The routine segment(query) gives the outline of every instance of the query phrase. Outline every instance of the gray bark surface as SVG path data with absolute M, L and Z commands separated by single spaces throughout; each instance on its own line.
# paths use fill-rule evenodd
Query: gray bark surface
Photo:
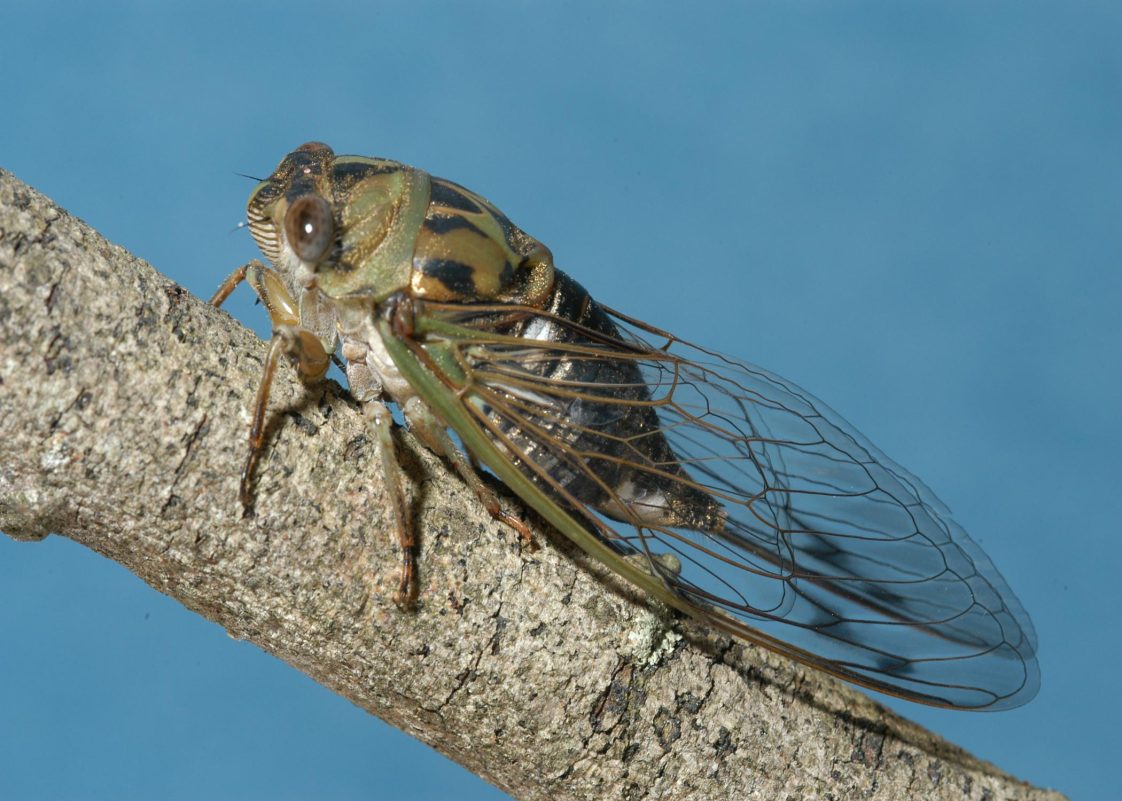
M 1061 795 L 1026 785 L 894 714 L 846 685 L 756 648 L 670 621 L 571 549 L 559 535 L 538 531 L 538 550 L 522 551 L 517 533 L 492 521 L 469 490 L 406 432 L 396 432 L 419 534 L 419 597 L 416 611 L 404 614 L 391 601 L 399 565 L 376 453 L 356 407 L 334 383 L 310 393 L 282 368 L 271 405 L 270 444 L 257 470 L 256 515 L 246 518 L 238 501 L 238 477 L 245 454 L 249 412 L 266 345 L 223 312 L 215 310 L 0 169 L 0 530 L 20 540 L 63 535 L 124 565 L 142 580 L 239 637 L 251 641 L 363 708 L 420 739 L 519 799 L 1060 799 Z

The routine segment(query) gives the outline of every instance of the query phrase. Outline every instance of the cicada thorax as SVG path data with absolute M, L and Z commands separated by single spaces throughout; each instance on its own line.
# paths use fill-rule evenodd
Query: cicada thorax
M 452 303 L 501 302 L 538 306 L 546 302 L 553 287 L 555 270 L 549 249 L 514 225 L 505 215 L 484 198 L 450 181 L 433 177 L 430 182 L 429 204 L 414 245 L 410 294 L 419 299 Z

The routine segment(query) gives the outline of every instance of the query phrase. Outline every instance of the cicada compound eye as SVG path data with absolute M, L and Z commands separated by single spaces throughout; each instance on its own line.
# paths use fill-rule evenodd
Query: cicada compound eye
M 292 202 L 285 215 L 284 227 L 288 242 L 298 257 L 305 262 L 316 263 L 326 255 L 331 247 L 334 239 L 334 224 L 330 205 L 319 195 L 305 195 Z

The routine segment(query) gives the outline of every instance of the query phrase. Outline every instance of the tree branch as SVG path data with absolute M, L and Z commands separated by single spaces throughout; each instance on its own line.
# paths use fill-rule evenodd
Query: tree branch
M 1031 788 L 894 715 L 853 689 L 766 652 L 665 620 L 555 536 L 538 533 L 539 550 L 521 554 L 517 533 L 493 523 L 468 490 L 404 431 L 399 436 L 420 538 L 418 610 L 403 614 L 391 601 L 399 564 L 374 449 L 354 404 L 333 384 L 309 396 L 284 369 L 273 394 L 271 444 L 258 469 L 256 516 L 245 518 L 238 501 L 238 475 L 245 453 L 248 412 L 262 365 L 264 344 L 225 314 L 212 309 L 0 169 L 0 529 L 21 540 L 59 533 L 118 561 L 148 583 L 238 636 L 252 641 L 368 711 L 415 736 L 520 799 L 785 798 L 1059 799 L 1059 794 Z

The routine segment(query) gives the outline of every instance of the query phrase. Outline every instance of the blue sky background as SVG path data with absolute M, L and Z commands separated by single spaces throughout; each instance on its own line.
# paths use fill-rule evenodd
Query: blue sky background
M 1119 749 L 1122 472 L 1122 6 L 1115 2 L 940 2 L 676 4 L 373 3 L 360 10 L 330 3 L 1 4 L 4 78 L 0 164 L 205 298 L 230 269 L 255 254 L 247 232 L 235 232 L 251 183 L 233 173 L 267 174 L 286 152 L 308 139 L 326 140 L 339 152 L 393 157 L 477 189 L 554 250 L 558 264 L 610 305 L 788 376 L 824 399 L 895 459 L 926 480 L 994 559 L 1034 619 L 1041 639 L 1042 691 L 1028 707 L 999 714 L 952 713 L 895 702 L 897 709 L 1018 776 L 1084 799 L 1112 797 Z M 58 537 L 27 545 L 0 538 L 0 798 L 503 799 L 503 794 L 284 665 L 159 595 L 121 568 Z M 262 332 L 264 316 L 240 291 L 230 310 Z

